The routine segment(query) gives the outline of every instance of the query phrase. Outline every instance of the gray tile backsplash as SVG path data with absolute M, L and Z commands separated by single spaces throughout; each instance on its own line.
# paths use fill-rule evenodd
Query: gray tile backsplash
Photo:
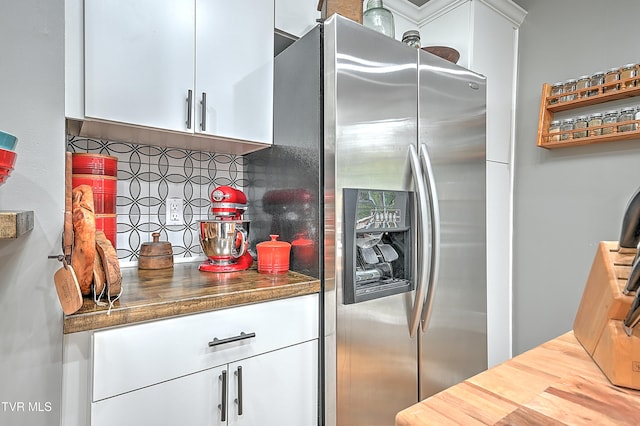
M 211 219 L 209 194 L 218 185 L 227 185 L 240 189 L 245 189 L 244 171 L 245 159 L 241 156 L 134 144 L 72 136 L 67 136 L 67 150 L 71 152 L 84 152 L 110 155 L 118 158 L 117 207 L 117 236 L 116 247 L 121 266 L 136 266 L 141 244 L 152 240 L 151 233 L 160 232 L 160 241 L 168 241 L 172 243 L 175 262 L 204 260 L 204 256 L 200 246 L 197 228 L 197 220 Z M 184 225 L 166 225 L 165 214 L 166 199 L 175 197 L 183 198 Z

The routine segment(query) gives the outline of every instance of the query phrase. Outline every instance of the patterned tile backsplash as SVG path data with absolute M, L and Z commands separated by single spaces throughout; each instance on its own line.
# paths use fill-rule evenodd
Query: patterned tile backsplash
M 118 158 L 117 187 L 117 234 L 116 247 L 121 267 L 136 266 L 141 243 L 152 241 L 151 233 L 160 232 L 160 241 L 168 241 L 172 244 L 175 262 L 205 260 L 199 241 L 197 226 L 197 220 L 211 219 L 209 194 L 218 185 L 227 185 L 240 189 L 245 189 L 244 170 L 244 158 L 240 156 L 134 144 L 72 136 L 67 137 L 67 151 L 110 155 Z M 184 225 L 166 225 L 166 198 L 183 198 Z

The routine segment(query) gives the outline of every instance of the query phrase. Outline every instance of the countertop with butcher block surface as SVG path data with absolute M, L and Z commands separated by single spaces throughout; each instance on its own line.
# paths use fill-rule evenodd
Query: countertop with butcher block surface
M 475 376 L 418 403 L 398 413 L 396 419 L 396 426 L 445 425 L 590 425 L 640 425 L 640 391 L 612 385 L 577 340 L 571 331 Z
M 84 298 L 82 307 L 75 313 L 64 317 L 64 333 L 71 333 L 170 317 L 207 311 L 229 307 L 315 293 L 320 292 L 320 280 L 292 271 L 280 274 L 266 274 L 258 273 L 255 267 L 242 271 L 225 273 L 203 272 L 198 270 L 198 263 L 176 263 L 173 268 L 153 270 L 140 270 L 136 268 L 122 268 L 122 294 L 108 313 L 108 306 L 99 306 L 89 297 Z

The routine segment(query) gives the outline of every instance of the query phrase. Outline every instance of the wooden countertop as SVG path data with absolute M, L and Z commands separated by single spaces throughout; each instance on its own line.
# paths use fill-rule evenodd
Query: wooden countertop
M 499 425 L 636 425 L 640 423 L 640 391 L 613 386 L 576 339 L 571 331 L 567 333 L 420 402 L 398 413 L 396 417 L 396 425 Z
M 71 333 L 170 317 L 207 311 L 240 305 L 315 293 L 320 292 L 320 283 L 318 279 L 294 272 L 283 274 L 260 274 L 254 267 L 245 271 L 226 273 L 202 272 L 198 270 L 199 263 L 177 263 L 172 269 L 152 270 L 139 270 L 135 268 L 122 268 L 123 292 L 107 315 L 108 306 L 96 306 L 92 298 L 85 298 L 79 311 L 64 318 L 64 334 Z

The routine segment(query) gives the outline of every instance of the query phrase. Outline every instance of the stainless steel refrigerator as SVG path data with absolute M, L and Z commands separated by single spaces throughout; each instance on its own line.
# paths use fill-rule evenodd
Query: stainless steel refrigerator
M 275 74 L 274 147 L 247 155 L 245 167 L 251 247 L 275 234 L 292 244 L 291 269 L 321 278 L 323 284 L 320 377 L 318 423 L 332 425 L 393 425 L 396 412 L 487 368 L 486 303 L 485 78 L 433 55 L 408 46 L 336 14 L 276 56 Z

